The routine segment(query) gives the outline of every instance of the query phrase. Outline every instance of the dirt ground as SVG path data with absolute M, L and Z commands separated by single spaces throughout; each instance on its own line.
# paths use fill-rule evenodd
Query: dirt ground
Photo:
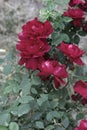
M 6 49 L 6 50 L 10 49 L 11 46 L 17 43 L 17 35 L 21 30 L 21 26 L 27 21 L 31 19 L 32 19 L 37 16 L 38 18 L 39 12 L 39 11 L 42 6 L 41 2 L 38 0 L 0 0 L 0 49 Z

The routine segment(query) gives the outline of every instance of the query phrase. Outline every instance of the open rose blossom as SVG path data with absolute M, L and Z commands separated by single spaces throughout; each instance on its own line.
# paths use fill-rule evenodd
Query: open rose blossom
M 81 120 L 79 126 L 78 126 L 73 130 L 87 130 L 87 120 Z
M 79 8 L 69 8 L 66 12 L 65 11 L 63 15 L 69 17 L 73 18 L 74 19 L 79 19 L 77 18 L 81 19 L 84 18 L 84 11 Z
M 84 65 L 84 64 L 81 59 L 82 55 L 86 52 L 84 51 L 79 48 L 77 48 L 79 47 L 74 44 L 68 44 L 64 42 L 63 42 L 58 46 L 56 47 L 62 52 L 69 58 L 72 63 L 74 62 L 79 65 Z
M 20 41 L 19 44 L 16 45 L 17 50 L 21 51 L 20 52 L 21 60 L 20 58 L 19 64 L 22 65 L 25 63 L 26 68 L 35 70 L 37 67 L 38 62 L 41 61 L 43 55 L 50 50 L 50 47 L 46 41 L 46 40 L 43 41 L 39 40 L 31 39 L 33 40 L 25 41 L 26 42 Z M 35 64 L 30 64 L 33 63 Z
M 63 15 L 69 17 L 71 17 L 73 20 L 73 25 L 76 27 L 81 27 L 82 25 L 82 19 L 84 19 L 84 11 L 79 8 L 67 8 L 69 9 L 65 12 L 64 13 Z
M 87 82 L 84 82 L 80 80 L 76 82 L 74 86 L 74 91 L 79 94 L 84 98 L 87 99 Z
M 79 7 L 84 11 L 87 12 L 87 0 L 84 0 L 80 5 Z
M 69 4 L 71 7 L 77 5 L 84 3 L 81 1 L 83 0 L 70 0 Z
M 36 18 L 33 20 L 28 22 L 22 27 L 22 31 L 19 35 L 19 41 L 17 45 L 16 44 L 16 49 L 19 51 L 21 59 L 20 58 L 19 64 L 21 65 L 25 64 L 25 66 L 26 68 L 34 70 L 37 69 L 38 63 L 40 63 L 42 61 L 45 54 L 46 53 L 50 50 L 50 46 L 48 45 L 47 38 L 52 32 L 53 31 L 52 26 L 49 21 L 47 21 L 43 23 L 37 20 L 37 18 Z
M 38 20 L 36 17 L 35 19 L 28 22 L 24 25 L 23 24 L 22 31 L 23 32 L 19 33 L 19 39 L 21 40 L 25 40 L 31 38 L 47 38 L 53 31 L 53 29 L 51 24 L 48 20 L 43 23 L 43 22 L 38 21 Z
M 59 64 L 57 61 L 53 60 L 46 60 L 48 61 L 44 61 L 38 66 L 40 67 L 38 67 L 40 71 L 37 75 L 38 76 L 42 77 L 43 80 L 44 78 L 44 80 L 51 76 L 53 76 L 53 83 L 55 88 L 58 89 L 60 85 L 64 85 L 65 87 L 66 83 L 64 80 L 65 77 L 66 79 L 68 75 L 66 70 L 66 66 L 64 65 Z

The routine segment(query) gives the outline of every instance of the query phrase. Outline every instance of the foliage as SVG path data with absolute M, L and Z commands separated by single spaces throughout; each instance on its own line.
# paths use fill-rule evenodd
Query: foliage
M 54 80 L 56 78 L 55 74 L 50 75 L 50 80 L 42 80 L 43 76 L 38 76 L 42 70 L 37 69 L 33 70 L 29 68 L 27 69 L 23 66 L 19 66 L 17 62 L 18 62 L 16 55 L 17 55 L 17 52 L 13 51 L 8 54 L 7 53 L 6 59 L 7 63 L 4 67 L 4 71 L 3 72 L 6 77 L 6 82 L 1 84 L 0 89 L 0 130 L 38 130 L 42 129 L 47 130 L 74 130 L 75 126 L 76 126 L 78 121 L 84 118 L 84 117 L 86 113 L 85 111 L 86 105 L 81 103 L 83 96 L 75 93 L 73 87 L 78 80 L 82 80 L 83 84 L 87 85 L 86 80 L 87 82 L 87 77 L 86 79 L 87 73 L 87 67 L 85 66 L 79 66 L 75 64 L 71 64 L 71 60 L 76 63 L 77 63 L 74 58 L 70 57 L 70 54 L 65 55 L 67 54 L 65 52 L 58 50 L 57 46 L 58 46 L 63 42 L 68 44 L 66 45 L 72 45 L 74 42 L 76 51 L 77 51 L 77 47 L 79 46 L 80 36 L 85 36 L 87 32 L 81 27 L 74 27 L 73 22 L 73 18 L 67 17 L 62 15 L 65 9 L 66 4 L 68 9 L 68 4 L 69 0 L 60 0 L 62 1 L 54 0 L 44 0 L 45 4 L 45 10 L 41 11 L 41 15 L 43 16 L 42 22 L 44 20 L 49 20 L 52 24 L 54 30 L 49 38 L 48 38 L 44 36 L 44 40 L 46 38 L 50 46 L 50 52 L 46 51 L 50 57 L 51 61 L 53 59 L 57 61 L 61 64 L 65 64 L 67 69 L 68 74 L 69 75 L 65 77 L 66 82 L 65 86 L 59 84 L 57 91 L 55 85 L 55 84 L 52 76 L 54 76 Z M 61 14 L 56 8 L 55 9 L 56 5 L 64 5 L 64 7 Z M 81 57 L 84 53 L 85 52 L 81 51 L 81 55 L 77 59 Z M 1 58 L 0 60 L 0 65 L 4 62 Z M 58 65 L 56 66 L 62 68 L 62 65 Z M 48 69 L 44 75 L 47 74 Z M 75 56 L 78 55 L 77 52 Z M 74 95 L 74 98 L 71 97 Z M 53 69 L 55 70 L 55 66 Z M 49 76 L 45 77 L 48 78 Z M 84 23 L 84 18 L 83 21 Z M 62 78 L 61 81 L 62 83 Z

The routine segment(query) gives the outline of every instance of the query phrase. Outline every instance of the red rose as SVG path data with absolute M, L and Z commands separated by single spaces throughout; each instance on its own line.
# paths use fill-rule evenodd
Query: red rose
M 87 103 L 87 99 L 83 98 L 81 101 L 82 105 L 86 105 Z
M 84 11 L 86 11 L 87 13 L 87 0 L 85 0 L 85 1 L 81 3 L 79 7 Z
M 82 10 L 78 8 L 69 8 L 66 12 L 65 11 L 63 15 L 69 17 L 73 18 L 74 19 L 80 19 L 84 18 L 84 14 L 83 10 Z
M 32 39 L 33 40 L 30 39 L 29 41 L 25 41 L 24 43 L 24 41 L 20 41 L 16 46 L 17 50 L 21 51 L 20 52 L 21 60 L 20 58 L 19 64 L 21 65 L 25 63 L 26 68 L 30 68 L 34 70 L 38 67 L 37 66 L 38 60 L 42 59 L 42 56 L 44 56 L 44 54 L 48 52 L 50 49 L 50 47 L 45 39 L 44 40 L 44 41 Z
M 73 22 L 74 27 L 82 27 L 82 24 L 81 19 L 74 19 Z
M 16 46 L 17 50 L 19 50 L 21 58 L 19 62 L 20 66 L 21 65 L 25 64 L 26 68 L 35 70 L 36 68 L 37 70 L 38 63 L 42 61 L 41 60 L 43 59 L 43 57 L 45 54 L 46 53 L 50 50 L 50 46 L 48 45 L 47 40 L 46 38 L 51 34 L 53 30 L 52 26 L 49 21 L 46 21 L 43 23 L 39 21 L 38 20 L 36 17 L 35 19 L 28 22 L 22 27 L 22 31 L 19 35 L 19 42 Z
M 73 130 L 87 130 L 87 120 L 81 120 L 80 123 L 80 125 Z
M 70 0 L 69 4 L 71 7 L 77 5 L 81 4 L 82 2 L 82 0 Z
M 69 57 L 71 62 L 74 62 L 79 65 L 84 65 L 84 64 L 80 58 L 81 58 L 81 56 L 86 52 L 84 51 L 79 48 L 77 48 L 79 47 L 73 44 L 67 44 L 63 42 L 58 46 L 56 47 L 61 51 L 68 57 Z
M 84 98 L 87 99 L 87 82 L 84 82 L 80 80 L 76 82 L 74 86 L 74 91 L 79 94 Z
M 48 61 L 44 61 L 38 66 L 40 67 L 38 67 L 40 71 L 37 75 L 42 77 L 42 79 L 46 79 L 51 76 L 53 76 L 54 87 L 57 89 L 58 89 L 60 85 L 65 85 L 66 84 L 64 80 L 62 80 L 68 76 L 68 75 L 66 71 L 66 69 L 65 65 L 60 65 L 57 61 L 53 60 L 46 60 Z
M 28 22 L 24 25 L 23 24 L 22 31 L 19 35 L 19 39 L 21 40 L 25 40 L 29 38 L 47 38 L 53 31 L 53 29 L 51 23 L 48 21 L 43 22 L 45 23 L 38 21 L 38 20 L 36 17 L 35 19 Z

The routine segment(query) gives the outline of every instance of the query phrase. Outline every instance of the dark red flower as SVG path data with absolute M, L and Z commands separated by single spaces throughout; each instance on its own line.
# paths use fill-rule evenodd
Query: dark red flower
M 20 66 L 21 65 L 25 63 L 26 68 L 30 68 L 34 70 L 37 68 L 38 59 L 39 60 L 43 58 L 41 57 L 45 55 L 44 54 L 48 52 L 50 49 L 50 47 L 45 39 L 44 40 L 44 41 L 33 39 L 32 40 L 30 39 L 29 41 L 25 41 L 24 43 L 24 41 L 20 41 L 16 46 L 17 50 L 19 50 L 21 58 L 19 62 Z
M 19 51 L 21 58 L 19 62 L 20 66 L 21 65 L 25 64 L 26 68 L 35 70 L 36 68 L 37 70 L 38 63 L 41 62 L 45 54 L 50 50 L 50 46 L 49 46 L 46 38 L 52 33 L 53 29 L 51 23 L 48 21 L 46 21 L 43 23 L 39 21 L 38 20 L 36 17 L 35 19 L 28 22 L 22 27 L 22 32 L 18 35 L 19 37 L 19 41 L 17 45 L 16 44 L 16 49 L 19 50 Z
M 82 0 L 70 0 L 69 5 L 72 7 L 76 5 L 78 5 L 82 3 Z
M 74 129 L 75 130 L 87 130 L 87 120 L 81 120 L 80 123 L 81 124 Z
M 76 82 L 74 86 L 74 91 L 79 94 L 84 98 L 87 99 L 87 82 L 84 82 L 80 80 Z
M 68 57 L 69 57 L 70 61 L 73 62 L 74 62 L 79 65 L 84 65 L 84 64 L 80 58 L 81 58 L 81 56 L 86 52 L 84 51 L 79 48 L 77 48 L 79 47 L 74 44 L 67 44 L 64 42 L 63 42 L 58 46 L 56 47 L 61 51 Z
M 82 105 L 86 105 L 87 103 L 87 99 L 83 98 L 81 101 Z
M 74 19 L 73 22 L 74 27 L 82 27 L 82 23 L 81 19 Z
M 86 0 L 82 2 L 79 6 L 83 11 L 87 12 L 87 0 Z
M 60 85 L 64 85 L 67 83 L 62 79 L 67 78 L 68 75 L 66 69 L 65 65 L 60 65 L 57 61 L 53 60 L 46 60 L 48 61 L 44 61 L 38 66 L 40 67 L 38 67 L 40 71 L 37 75 L 42 77 L 42 79 L 46 79 L 51 76 L 53 76 L 53 80 L 54 86 L 57 90 L 58 89 Z
M 74 19 L 80 19 L 84 18 L 84 14 L 83 10 L 82 10 L 79 8 L 69 8 L 66 12 L 65 11 L 63 15 L 69 17 L 73 18 Z
M 78 95 L 73 94 L 71 97 L 73 101 L 78 101 Z
M 24 25 L 23 24 L 22 31 L 19 35 L 19 39 L 21 40 L 25 40 L 29 38 L 47 38 L 53 31 L 53 29 L 51 23 L 48 21 L 43 22 L 45 23 L 38 21 L 38 20 L 36 17 L 35 19 L 28 22 Z

